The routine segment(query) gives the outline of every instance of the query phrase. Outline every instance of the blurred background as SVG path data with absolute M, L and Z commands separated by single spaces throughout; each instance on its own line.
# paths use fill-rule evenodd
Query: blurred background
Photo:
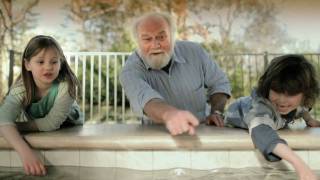
M 245 95 L 249 95 L 259 76 L 272 58 L 285 53 L 302 53 L 315 65 L 318 73 L 320 69 L 320 22 L 320 1 L 316 0 L 53 0 L 0 0 L 0 100 L 6 94 L 15 77 L 19 74 L 21 65 L 21 53 L 31 37 L 41 34 L 53 36 L 60 44 L 66 54 L 68 61 L 77 75 L 82 85 L 78 100 L 83 110 L 86 114 L 86 120 L 91 123 L 106 121 L 112 123 L 127 123 L 131 121 L 135 121 L 136 117 L 131 111 L 118 80 L 118 75 L 128 55 L 135 49 L 135 45 L 130 36 L 130 21 L 144 13 L 158 11 L 170 13 L 175 18 L 177 26 L 176 39 L 194 41 L 201 44 L 228 74 L 233 88 L 233 99 Z M 312 113 L 320 119 L 320 107 L 319 100 Z

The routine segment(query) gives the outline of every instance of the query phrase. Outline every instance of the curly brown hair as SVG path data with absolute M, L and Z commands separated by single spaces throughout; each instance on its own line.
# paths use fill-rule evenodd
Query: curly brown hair
M 302 55 L 293 54 L 289 54 L 274 58 L 269 65 L 264 73 L 260 78 L 258 84 L 257 90 L 257 94 L 265 98 L 269 98 L 269 91 L 272 90 L 279 93 L 285 93 L 289 95 L 295 95 L 299 93 L 302 93 L 304 97 L 302 105 L 311 108 L 314 104 L 320 92 L 319 83 L 317 79 L 317 75 L 315 69 L 311 63 Z

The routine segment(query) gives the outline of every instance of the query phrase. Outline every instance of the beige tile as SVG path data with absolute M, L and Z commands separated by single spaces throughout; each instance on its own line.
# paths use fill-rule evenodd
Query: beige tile
M 23 167 L 23 164 L 21 159 L 17 152 L 15 150 L 11 150 L 10 152 L 11 166 L 12 167 Z M 44 152 L 40 150 L 33 150 L 34 152 L 41 161 L 44 162 Z
M 235 168 L 254 167 L 261 167 L 262 165 L 265 161 L 262 157 L 260 152 L 256 150 L 242 150 L 244 151 L 236 150 L 231 150 L 233 151 L 229 151 L 229 158 L 230 166 L 231 168 Z
M 309 153 L 309 165 L 312 169 L 316 170 L 320 170 L 320 150 L 310 150 Z
M 20 157 L 16 151 L 14 150 L 10 150 L 10 166 L 13 167 L 23 167 L 23 164 Z M 36 154 L 40 159 L 43 163 L 44 161 L 44 153 L 42 151 L 38 150 L 34 150 L 34 154 L 35 152 Z
M 140 170 L 151 170 L 153 169 L 152 162 L 152 151 L 117 151 L 116 154 L 116 167 L 133 169 Z
M 191 154 L 191 165 L 192 169 L 204 170 L 208 170 L 217 168 L 228 167 L 229 165 L 229 152 L 227 151 L 192 151 Z
M 11 166 L 12 167 L 23 167 L 22 161 L 21 160 L 17 152 L 13 150 L 10 151 Z
M 153 154 L 153 166 L 154 170 L 164 169 L 177 168 L 191 168 L 191 151 L 154 151 Z
M 80 153 L 80 166 L 85 167 L 116 167 L 116 152 L 114 151 L 101 151 L 95 150 L 91 151 L 81 150 Z
M 309 164 L 310 160 L 309 151 L 307 150 L 303 150 L 299 151 L 301 150 L 297 151 L 295 150 L 294 152 L 307 164 Z
M 56 166 L 54 165 L 71 166 L 79 166 L 79 150 L 47 150 L 49 151 L 45 151 L 45 164 L 47 165 L 51 165 Z
M 0 162 L 0 166 L 6 167 L 10 167 L 10 150 L 0 150 L 0 157 L 1 161 Z

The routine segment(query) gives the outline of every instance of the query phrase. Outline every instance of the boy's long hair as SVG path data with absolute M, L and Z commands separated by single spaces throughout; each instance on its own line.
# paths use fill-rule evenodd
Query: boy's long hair
M 31 72 L 26 70 L 25 61 L 30 61 L 32 57 L 36 55 L 44 49 L 52 48 L 56 49 L 59 55 L 60 59 L 59 58 L 61 66 L 58 77 L 56 79 L 57 82 L 67 81 L 68 85 L 68 92 L 72 98 L 76 99 L 76 90 L 79 85 L 78 80 L 72 71 L 66 60 L 65 56 L 62 49 L 55 39 L 49 36 L 39 35 L 32 38 L 28 43 L 22 55 L 21 66 L 22 64 L 22 71 L 20 75 L 17 79 L 16 86 L 22 80 L 24 86 L 26 90 L 26 94 L 23 100 L 23 106 L 26 107 L 31 104 L 34 93 L 36 89 L 36 85 Z
M 265 98 L 269 99 L 269 93 L 270 89 L 276 92 L 280 93 L 284 93 L 290 95 L 295 95 L 302 92 L 304 98 L 302 104 L 306 107 L 311 108 L 314 104 L 320 92 L 319 85 L 316 74 L 315 70 L 312 64 L 301 55 L 289 54 L 290 55 L 285 55 L 274 58 L 269 65 L 264 73 L 260 78 L 258 83 L 257 94 Z

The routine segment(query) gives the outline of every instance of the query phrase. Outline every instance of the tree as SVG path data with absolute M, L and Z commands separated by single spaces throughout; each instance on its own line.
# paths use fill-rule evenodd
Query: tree
M 25 0 L 22 4 L 21 1 L 14 9 L 13 6 L 16 2 L 12 0 L 4 0 L 0 1 L 0 45 L 2 48 L 0 52 L 0 85 L 3 87 L 6 85 L 3 80 L 3 71 L 2 73 L 4 60 L 8 58 L 5 58 L 6 49 L 7 50 L 14 50 L 15 45 L 14 40 L 15 42 L 15 34 L 16 30 L 15 28 L 17 27 L 26 20 L 27 15 L 31 12 L 31 10 L 34 6 L 38 4 L 38 0 L 26 1 Z M 3 95 L 3 88 L 0 88 L 0 99 Z
M 265 5 L 259 12 L 259 16 L 255 16 L 252 20 L 247 27 L 243 38 L 246 45 L 251 51 L 262 52 L 266 51 L 273 52 L 278 52 L 282 49 L 283 45 L 291 41 L 287 34 L 285 30 L 278 22 L 276 18 L 276 14 L 278 14 L 276 7 L 275 9 L 275 4 L 269 1 L 265 1 Z
M 81 25 L 80 33 L 84 34 L 84 39 L 86 46 L 86 50 L 97 51 L 97 50 L 104 51 L 114 47 L 110 44 L 117 43 L 122 43 L 123 39 L 126 43 L 128 39 L 128 27 L 130 27 L 129 22 L 131 22 L 133 18 L 147 12 L 162 11 L 177 15 L 178 23 L 179 26 L 183 27 L 185 23 L 187 2 L 186 0 L 156 0 L 152 1 L 138 0 L 133 1 L 129 0 L 96 0 L 92 1 L 80 0 L 72 0 L 70 5 L 66 8 L 70 8 L 70 18 Z
M 103 36 L 110 37 L 112 30 L 109 34 L 105 34 L 105 31 L 102 30 L 101 27 L 106 25 L 109 27 L 114 27 L 111 25 L 115 22 L 111 22 L 110 19 L 118 19 L 119 11 L 117 11 L 121 5 L 118 0 L 94 0 L 90 1 L 84 0 L 71 0 L 70 5 L 66 8 L 69 8 L 71 13 L 69 17 L 77 23 L 81 25 L 81 29 L 78 31 L 83 34 L 85 43 L 82 44 L 86 45 L 80 48 L 85 49 L 93 51 L 104 50 L 104 45 L 107 41 L 105 40 Z M 109 17 L 113 15 L 113 18 L 106 19 L 105 17 Z M 101 42 L 99 43 L 96 42 Z
M 277 32 L 277 35 L 283 35 L 284 33 L 276 22 L 275 13 L 275 1 L 270 0 L 264 1 L 266 0 L 189 0 L 188 8 L 193 17 L 193 21 L 189 23 L 188 28 L 192 34 L 196 34 L 203 38 L 204 43 L 209 43 L 213 39 L 220 44 L 219 52 L 234 52 L 234 44 L 238 44 L 233 37 L 237 34 L 239 38 L 237 42 L 245 41 L 241 32 L 233 32 L 237 29 L 244 29 L 244 32 L 252 32 L 253 24 L 259 20 L 259 25 L 264 25 L 264 27 L 270 27 L 270 29 L 274 29 L 274 31 L 268 30 L 269 34 Z M 260 26 L 256 25 L 258 30 Z

